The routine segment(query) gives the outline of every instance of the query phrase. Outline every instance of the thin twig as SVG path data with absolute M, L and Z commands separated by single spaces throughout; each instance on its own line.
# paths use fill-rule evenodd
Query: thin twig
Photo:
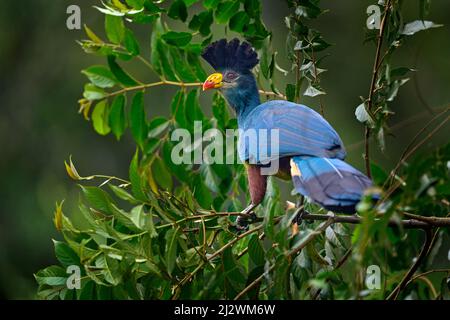
M 430 113 L 427 111 L 423 111 L 412 116 L 393 125 L 389 128 L 390 132 L 394 132 L 398 130 L 402 129 L 406 126 L 411 124 L 418 120 L 422 120 Z M 364 139 L 357 142 L 351 144 L 346 147 L 347 152 L 353 151 L 360 147 L 364 144 Z M 435 112 L 439 112 L 443 110 L 441 109 L 445 109 L 450 108 L 447 106 L 445 107 L 437 107 L 433 108 L 434 113 Z
M 427 102 L 423 95 L 419 84 L 418 75 L 416 72 L 413 76 L 413 79 L 415 90 L 417 97 L 421 103 L 430 114 L 433 115 L 434 113 L 433 109 L 431 107 Z M 414 68 L 417 69 L 418 62 L 421 51 L 423 47 L 423 41 L 422 41 L 417 48 L 414 57 Z
M 425 259 L 430 250 L 432 242 L 433 233 L 431 229 L 424 229 L 425 233 L 425 241 L 421 251 L 419 255 L 413 264 L 408 271 L 404 276 L 400 282 L 387 298 L 387 300 L 396 300 L 399 294 L 406 286 L 411 278 L 417 270 L 418 268 Z
M 371 115 L 373 104 L 373 96 L 376 89 L 375 87 L 377 81 L 380 62 L 381 49 L 383 42 L 384 36 L 384 32 L 389 11 L 391 4 L 391 0 L 389 0 L 386 4 L 383 17 L 381 23 L 379 32 L 373 69 L 371 82 L 367 104 L 367 111 L 369 115 Z M 370 127 L 366 124 L 365 135 L 365 151 L 364 158 L 367 176 L 371 179 L 370 158 L 370 146 L 369 142 L 370 136 Z
M 409 280 L 405 287 L 417 279 L 428 275 L 434 273 L 450 273 L 450 269 L 432 269 L 434 270 L 429 270 L 425 272 L 415 275 Z
M 336 264 L 333 269 L 333 271 L 334 271 L 338 270 L 341 266 L 345 264 L 345 263 L 351 255 L 352 251 L 353 251 L 352 247 L 350 247 Z M 312 300 L 316 300 L 320 294 L 322 290 L 322 289 L 319 288 L 314 294 L 314 295 L 312 298 Z M 327 279 L 327 282 L 329 282 L 329 279 Z
M 445 119 L 436 127 L 423 139 L 418 143 L 409 151 L 405 154 L 403 158 L 400 162 L 404 162 L 405 161 L 420 147 L 426 142 L 437 132 L 446 124 L 449 119 L 450 121 L 450 115 Z M 400 183 L 397 183 L 388 190 L 385 195 L 380 201 L 382 201 L 388 198 L 400 185 Z
M 243 238 L 260 230 L 265 226 L 262 224 L 241 234 L 234 239 L 229 242 L 222 247 L 211 255 L 206 258 L 208 262 L 215 258 L 222 253 L 222 252 L 231 247 L 237 242 Z M 177 293 L 181 287 L 193 278 L 197 272 L 198 272 L 203 268 L 206 263 L 205 261 L 201 261 L 203 262 L 193 271 L 188 274 L 175 286 L 173 290 L 175 293 L 173 297 L 171 298 L 175 298 Z
M 300 103 L 300 87 L 301 73 L 300 69 L 302 66 L 301 56 L 301 52 L 299 49 L 296 53 L 296 65 L 297 63 L 296 70 L 296 90 L 295 99 L 297 103 Z
M 283 94 L 270 91 L 259 90 L 259 93 L 262 95 L 264 95 L 268 97 L 271 96 L 277 97 L 285 100 L 288 98 L 284 95 Z
M 328 226 L 330 226 L 334 221 L 335 216 L 328 216 L 328 220 L 320 225 L 312 232 L 305 237 L 298 246 L 293 249 L 286 254 L 286 257 L 291 257 L 297 254 L 313 240 L 319 235 L 323 233 Z M 235 296 L 234 300 L 238 300 L 242 297 L 262 281 L 265 276 L 271 272 L 275 268 L 276 264 L 275 264 L 270 267 L 251 283 L 248 285 L 240 292 Z
M 450 106 L 447 106 L 444 110 L 435 115 L 432 119 L 430 119 L 422 129 L 418 131 L 411 141 L 405 149 L 400 158 L 397 164 L 393 170 L 391 171 L 388 181 L 394 177 L 397 172 L 399 168 L 404 162 L 406 160 L 406 156 L 417 140 L 420 135 L 428 129 L 431 124 L 432 123 L 450 110 Z
M 318 79 L 317 67 L 316 62 L 314 50 L 314 47 L 315 46 L 311 45 L 311 57 L 313 65 L 314 71 L 314 82 L 317 83 L 319 82 Z M 324 115 L 324 109 L 323 104 L 322 95 L 319 95 L 320 112 L 323 117 Z

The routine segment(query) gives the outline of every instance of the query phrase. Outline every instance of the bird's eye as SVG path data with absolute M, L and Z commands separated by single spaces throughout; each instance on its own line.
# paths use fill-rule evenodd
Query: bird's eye
M 237 78 L 238 77 L 237 73 L 233 72 L 229 72 L 226 74 L 226 78 L 229 80 L 233 80 Z

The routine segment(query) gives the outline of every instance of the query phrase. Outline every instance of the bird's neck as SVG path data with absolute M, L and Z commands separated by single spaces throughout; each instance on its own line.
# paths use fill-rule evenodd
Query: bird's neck
M 255 79 L 253 78 L 245 84 L 247 85 L 224 91 L 224 95 L 230 105 L 236 113 L 239 122 L 243 121 L 250 112 L 260 104 L 259 94 Z

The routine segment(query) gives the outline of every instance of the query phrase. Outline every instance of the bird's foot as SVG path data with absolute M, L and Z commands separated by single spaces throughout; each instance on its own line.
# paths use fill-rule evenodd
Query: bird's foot
M 250 224 L 255 221 L 256 221 L 257 217 L 253 210 L 256 206 L 256 205 L 251 204 L 241 212 L 239 216 L 236 219 L 235 226 L 238 232 L 247 231 L 249 228 L 249 224 Z
M 303 205 L 299 207 L 294 214 L 293 223 L 299 225 L 300 225 L 303 220 L 303 217 L 307 215 L 308 213 L 304 210 L 304 206 Z

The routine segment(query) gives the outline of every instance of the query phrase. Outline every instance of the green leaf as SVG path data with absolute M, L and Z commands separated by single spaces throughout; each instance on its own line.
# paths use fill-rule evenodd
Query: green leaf
M 111 129 L 109 126 L 108 122 L 109 118 L 109 110 L 106 99 L 101 101 L 101 102 L 97 103 L 92 113 L 92 116 L 93 126 L 96 132 L 101 135 L 106 135 L 110 133 Z
M 185 113 L 188 124 L 193 125 L 195 121 L 199 121 L 203 120 L 204 116 L 199 104 L 199 93 L 198 89 L 195 89 L 190 91 L 187 96 L 185 104 Z
M 322 12 L 320 8 L 316 5 L 310 1 L 302 1 L 303 5 L 297 6 L 296 9 L 295 13 L 297 16 L 306 18 L 313 19 L 317 18 Z
M 171 275 L 175 267 L 175 264 L 177 256 L 177 250 L 178 240 L 177 242 L 178 234 L 178 227 L 177 229 L 173 229 L 169 230 L 166 234 L 166 256 L 165 256 L 167 267 L 167 272 Z
M 183 0 L 187 7 L 189 7 L 198 2 L 200 0 Z
M 238 11 L 240 6 L 240 2 L 238 1 L 226 1 L 220 3 L 215 11 L 216 21 L 218 23 L 224 24 L 228 22 L 234 14 Z
M 127 201 L 131 203 L 136 203 L 137 201 L 138 200 L 134 197 L 123 188 L 110 184 L 109 185 L 109 186 L 116 196 L 121 199 Z
M 410 72 L 414 72 L 417 70 L 415 69 L 410 68 L 406 67 L 397 67 L 399 68 L 392 69 L 390 72 L 390 77 L 395 78 L 395 77 L 399 78 L 403 77 Z
M 160 13 L 164 11 L 164 9 L 157 6 L 153 1 L 145 0 L 144 5 L 145 9 L 151 14 L 155 14 Z
M 176 20 L 180 20 L 184 22 L 186 21 L 188 14 L 186 5 L 184 1 L 182 0 L 175 0 L 170 7 L 168 12 L 167 15 L 171 18 Z
M 288 101 L 295 102 L 296 94 L 296 86 L 292 84 L 287 84 L 286 87 L 286 97 Z
M 211 33 L 211 29 L 210 28 L 213 22 L 213 13 L 210 9 L 209 11 L 205 11 L 200 13 L 201 14 L 194 15 L 189 24 L 189 28 L 195 31 L 199 31 L 203 36 L 207 36 Z
M 406 35 L 413 35 L 418 32 L 432 28 L 442 27 L 444 25 L 440 24 L 435 24 L 434 22 L 430 21 L 415 20 L 415 21 L 406 24 L 403 28 L 401 32 L 401 34 Z
M 185 32 L 179 32 L 169 31 L 161 36 L 162 38 L 167 44 L 180 47 L 187 46 L 185 45 L 189 44 L 192 39 L 192 34 Z
M 139 229 L 144 231 L 148 231 L 151 238 L 157 237 L 158 235 L 154 226 L 153 219 L 153 217 L 151 213 L 146 213 L 144 210 L 144 205 L 140 205 L 133 208 L 130 213 L 130 217 L 133 222 Z
M 248 251 L 250 258 L 255 264 L 257 266 L 261 266 L 265 264 L 265 252 L 259 239 L 257 234 L 254 234 L 250 239 L 248 245 Z
M 96 86 L 93 84 L 89 83 L 84 86 L 84 88 L 83 97 L 87 99 L 92 101 L 94 100 L 98 100 L 103 99 L 106 95 L 103 89 Z
M 220 1 L 221 0 L 204 0 L 203 2 L 203 6 L 207 9 L 215 9 L 218 5 Z
M 429 15 L 430 5 L 431 0 L 419 0 L 419 5 L 420 19 L 423 20 L 424 20 L 425 16 Z
M 122 276 L 119 269 L 119 263 L 115 260 L 109 257 L 105 254 L 101 254 L 96 260 L 95 263 L 96 267 L 101 268 L 103 269 L 102 274 L 107 282 L 115 286 L 116 286 L 121 282 Z
M 410 79 L 408 78 L 403 78 L 405 79 L 396 80 L 391 83 L 388 94 L 387 99 L 387 101 L 393 101 L 397 95 L 400 87 L 407 83 Z
M 203 180 L 205 184 L 211 192 L 218 193 L 219 191 L 219 185 L 220 181 L 215 172 L 213 171 L 212 166 L 208 165 L 202 165 L 200 169 L 201 175 Z
M 73 249 L 66 244 L 66 243 L 54 240 L 53 239 L 54 245 L 54 249 L 56 257 L 61 264 L 65 267 L 67 267 L 73 265 L 80 265 L 80 260 L 78 256 Z
M 109 88 L 113 87 L 117 84 L 117 80 L 109 69 L 104 66 L 99 65 L 97 66 L 92 66 L 82 71 L 83 74 L 86 75 L 93 85 L 100 88 Z
M 123 18 L 119 16 L 107 15 L 105 15 L 105 30 L 108 38 L 112 43 L 119 44 L 123 41 L 125 34 L 125 28 L 123 20 Z
M 380 186 L 384 184 L 384 183 L 388 177 L 387 173 L 383 170 L 380 166 L 373 162 L 370 163 L 372 178 L 375 183 L 376 184 Z
M 94 209 L 106 214 L 112 214 L 111 204 L 115 204 L 109 195 L 109 194 L 100 188 L 96 187 L 88 186 L 80 186 L 82 190 L 83 195 L 90 205 Z
M 91 39 L 94 43 L 101 44 L 104 42 L 86 25 L 84 25 L 84 27 L 86 34 L 90 40 Z
M 59 286 L 63 286 L 67 284 L 66 283 L 68 275 L 65 271 L 61 266 L 50 266 L 46 268 L 37 272 L 34 276 L 39 285 Z
M 150 44 L 151 50 L 150 61 L 153 67 L 153 68 L 158 75 L 162 75 L 163 74 L 161 58 L 159 51 L 158 45 L 161 43 L 160 36 L 163 32 L 164 34 L 164 29 L 161 22 L 161 19 L 158 19 L 153 23 L 152 28 L 153 30 L 151 35 Z
M 124 45 L 127 50 L 131 55 L 136 56 L 140 54 L 140 49 L 139 44 L 134 35 L 132 31 L 128 29 L 125 30 Z
M 260 0 L 244 0 L 244 8 L 246 13 L 251 17 L 256 19 L 259 18 L 259 17 L 261 13 L 261 4 Z
M 201 176 L 202 175 L 196 175 L 193 180 L 192 187 L 191 185 L 191 190 L 193 190 L 193 193 L 196 200 L 202 208 L 210 209 L 208 208 L 210 208 L 213 201 L 213 199 L 211 193 L 207 187 L 205 185 Z
M 143 92 L 137 92 L 133 98 L 131 106 L 130 117 L 130 126 L 133 137 L 139 146 L 143 149 L 144 142 L 147 136 L 147 130 L 148 130 L 146 122 L 146 116 L 144 108 Z
M 137 150 L 131 162 L 129 170 L 129 175 L 131 183 L 132 190 L 134 197 L 139 200 L 144 201 L 147 199 L 143 190 L 143 185 L 142 178 L 139 171 L 139 154 Z
M 81 300 L 94 300 L 95 298 L 95 282 L 91 280 L 85 281 L 81 288 L 78 299 Z
M 109 57 L 108 55 L 108 64 L 111 71 L 120 83 L 127 87 L 135 86 L 139 84 L 136 79 L 134 79 L 127 73 L 117 64 L 116 59 L 115 57 L 110 55 Z
M 96 9 L 102 13 L 106 15 L 109 15 L 121 17 L 125 15 L 125 12 L 121 12 L 120 9 L 111 7 L 106 7 L 106 4 L 105 7 L 92 6 Z
M 178 79 L 184 82 L 195 82 L 197 79 L 190 66 L 186 61 L 185 55 L 180 49 L 170 46 L 168 52 L 171 59 L 172 64 L 177 75 Z
M 170 61 L 167 53 L 168 49 L 168 45 L 164 42 L 160 40 L 159 40 L 155 42 L 155 46 L 156 50 L 152 52 L 157 54 L 152 56 L 152 60 L 154 58 L 155 64 L 161 68 L 158 72 L 162 74 L 167 80 L 174 81 L 178 81 L 178 80 L 173 70 L 173 67 Z
M 173 185 L 172 177 L 166 165 L 162 159 L 158 157 L 156 157 L 153 162 L 152 165 L 151 170 L 154 178 L 157 183 L 162 189 L 169 190 L 169 191 L 172 189 Z
M 226 103 L 223 97 L 220 93 L 216 92 L 213 98 L 213 107 L 212 105 L 213 113 L 214 117 L 217 119 L 218 123 L 218 127 L 222 129 L 225 129 L 230 117 L 226 104 Z
M 189 52 L 187 52 L 187 61 L 188 63 L 191 67 L 196 76 L 198 81 L 204 81 L 207 77 L 207 75 L 202 66 L 200 62 L 197 54 Z
M 174 96 L 171 103 L 171 110 L 172 116 L 173 116 L 180 127 L 185 128 L 186 126 L 186 120 L 184 112 L 185 98 L 185 94 L 183 90 L 179 90 Z
M 231 18 L 229 22 L 229 26 L 231 30 L 239 33 L 243 31 L 250 21 L 250 17 L 248 16 L 246 12 L 241 11 L 237 13 Z
M 96 287 L 97 295 L 98 299 L 101 300 L 112 300 L 112 289 L 113 288 L 102 285 L 98 285 L 98 283 Z
M 170 122 L 167 118 L 163 117 L 156 117 L 150 122 L 149 126 L 149 130 L 148 137 L 152 138 L 158 136 L 163 133 L 167 129 L 170 124 Z
M 114 100 L 112 104 L 109 116 L 109 121 L 112 132 L 116 137 L 119 141 L 127 126 L 126 116 L 125 109 L 125 95 L 118 95 Z

